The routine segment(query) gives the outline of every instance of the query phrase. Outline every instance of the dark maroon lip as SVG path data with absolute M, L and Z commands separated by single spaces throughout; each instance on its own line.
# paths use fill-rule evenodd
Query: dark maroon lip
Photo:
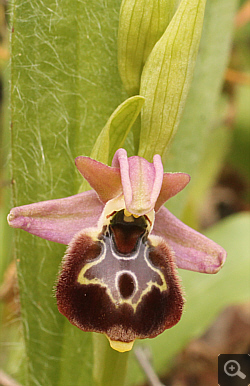
M 163 240 L 159 239 L 158 245 L 152 244 L 147 232 L 146 220 L 138 218 L 126 224 L 119 216 L 107 226 L 103 228 L 104 233 L 98 235 L 99 242 L 83 231 L 79 233 L 69 246 L 58 280 L 56 293 L 59 311 L 68 318 L 70 322 L 84 331 L 94 331 L 106 334 L 112 341 L 131 342 L 138 338 L 152 338 L 178 322 L 181 316 L 184 302 L 178 278 L 176 274 L 171 250 Z

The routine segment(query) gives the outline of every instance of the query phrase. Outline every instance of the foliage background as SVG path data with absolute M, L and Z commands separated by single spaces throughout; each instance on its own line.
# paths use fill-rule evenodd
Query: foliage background
M 78 154 L 89 155 L 98 134 L 115 108 L 126 98 L 118 73 L 117 62 L 117 34 L 120 0 L 111 0 L 108 5 L 105 1 L 64 1 L 62 5 L 51 0 L 28 2 L 16 0 L 7 6 L 11 14 L 7 17 L 11 39 L 11 68 L 8 63 L 8 35 L 6 27 L 6 4 L 1 2 L 1 38 L 0 59 L 3 100 L 1 96 L 1 135 L 0 260 L 1 299 L 0 312 L 0 368 L 23 384 L 40 385 L 91 385 L 93 361 L 92 336 L 71 326 L 57 311 L 53 294 L 54 283 L 65 247 L 42 240 L 20 231 L 13 232 L 6 226 L 6 215 L 12 205 L 21 205 L 46 199 L 58 198 L 77 193 L 81 180 L 75 169 L 73 160 Z M 180 323 L 174 328 L 153 340 L 137 343 L 151 348 L 156 372 L 165 373 L 174 356 L 192 339 L 203 333 L 221 309 L 230 304 L 249 300 L 249 214 L 236 212 L 247 212 L 249 208 L 247 193 L 249 185 L 249 72 L 249 22 L 244 21 L 243 6 L 250 2 L 231 0 L 210 0 L 207 5 L 204 28 L 194 78 L 180 126 L 166 161 L 165 171 L 186 171 L 193 177 L 190 186 L 168 204 L 169 209 L 182 220 L 198 229 L 217 224 L 206 230 L 206 234 L 228 250 L 228 260 L 222 271 L 214 277 L 190 272 L 180 272 L 186 292 L 186 311 Z M 138 385 L 145 377 L 132 353 L 130 359 L 127 384 Z M 20 298 L 18 298 L 14 265 L 10 266 L 14 256 L 18 267 Z M 129 153 L 133 154 L 132 137 L 125 142 Z M 230 216 L 220 221 L 225 214 Z M 10 174 L 10 152 L 12 157 Z M 12 82 L 9 90 L 8 79 Z M 9 109 L 9 97 L 12 103 Z

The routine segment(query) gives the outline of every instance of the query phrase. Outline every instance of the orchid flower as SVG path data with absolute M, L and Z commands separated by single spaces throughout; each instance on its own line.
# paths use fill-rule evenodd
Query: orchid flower
M 132 348 L 135 339 L 152 338 L 173 326 L 181 319 L 184 301 L 176 267 L 200 272 L 215 273 L 221 268 L 226 257 L 224 249 L 201 234 L 188 227 L 175 217 L 163 206 L 164 202 L 179 192 L 188 184 L 190 177 L 184 173 L 164 173 L 160 155 L 155 155 L 152 163 L 139 156 L 128 157 L 125 149 L 120 149 L 115 153 L 111 167 L 87 157 L 79 156 L 75 161 L 77 168 L 93 189 L 70 197 L 31 204 L 14 208 L 9 212 L 8 221 L 10 226 L 22 229 L 45 239 L 68 245 L 62 264 L 56 287 L 56 293 L 58 309 L 74 325 L 85 331 L 104 333 L 108 338 L 112 348 L 122 352 Z

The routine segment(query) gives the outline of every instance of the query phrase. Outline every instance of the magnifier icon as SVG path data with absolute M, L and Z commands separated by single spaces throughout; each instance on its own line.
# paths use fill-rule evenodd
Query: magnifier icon
M 232 377 L 233 376 L 238 376 L 242 379 L 245 379 L 246 377 L 246 375 L 242 372 L 241 371 L 240 364 L 235 360 L 230 360 L 226 362 L 224 366 L 224 371 L 226 374 L 227 375 Z

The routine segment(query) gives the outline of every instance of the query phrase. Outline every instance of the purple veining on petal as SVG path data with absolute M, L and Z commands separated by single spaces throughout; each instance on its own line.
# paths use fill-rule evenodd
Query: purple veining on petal
M 190 180 L 190 176 L 188 174 L 184 173 L 164 173 L 163 178 L 162 185 L 159 196 L 156 202 L 155 209 L 156 213 L 164 203 L 169 199 L 174 196 L 186 187 Z
M 80 156 L 75 159 L 75 163 L 79 171 L 97 193 L 102 202 L 106 203 L 106 202 L 122 193 L 122 187 L 120 173 L 119 168 L 111 167 L 88 157 Z
M 13 208 L 8 216 L 9 225 L 14 228 L 20 228 L 32 234 L 48 240 L 64 244 L 68 244 L 76 233 L 85 228 L 96 227 L 104 206 L 98 198 L 97 194 L 93 191 L 88 191 L 76 195 L 65 198 L 45 201 Z
M 183 223 L 173 215 L 163 206 L 156 214 L 154 226 L 152 233 L 153 234 L 163 237 L 166 242 L 172 247 L 175 253 L 177 267 L 189 270 L 207 273 L 216 273 L 224 264 L 226 257 L 226 252 L 222 247 L 198 232 L 189 227 Z
M 125 149 L 118 149 L 113 158 L 112 166 L 116 167 L 120 167 L 121 178 L 126 207 L 129 212 L 139 215 L 143 215 L 153 210 L 161 189 L 163 176 L 163 168 L 160 156 L 155 154 L 153 164 L 141 157 L 135 156 L 128 158 Z

